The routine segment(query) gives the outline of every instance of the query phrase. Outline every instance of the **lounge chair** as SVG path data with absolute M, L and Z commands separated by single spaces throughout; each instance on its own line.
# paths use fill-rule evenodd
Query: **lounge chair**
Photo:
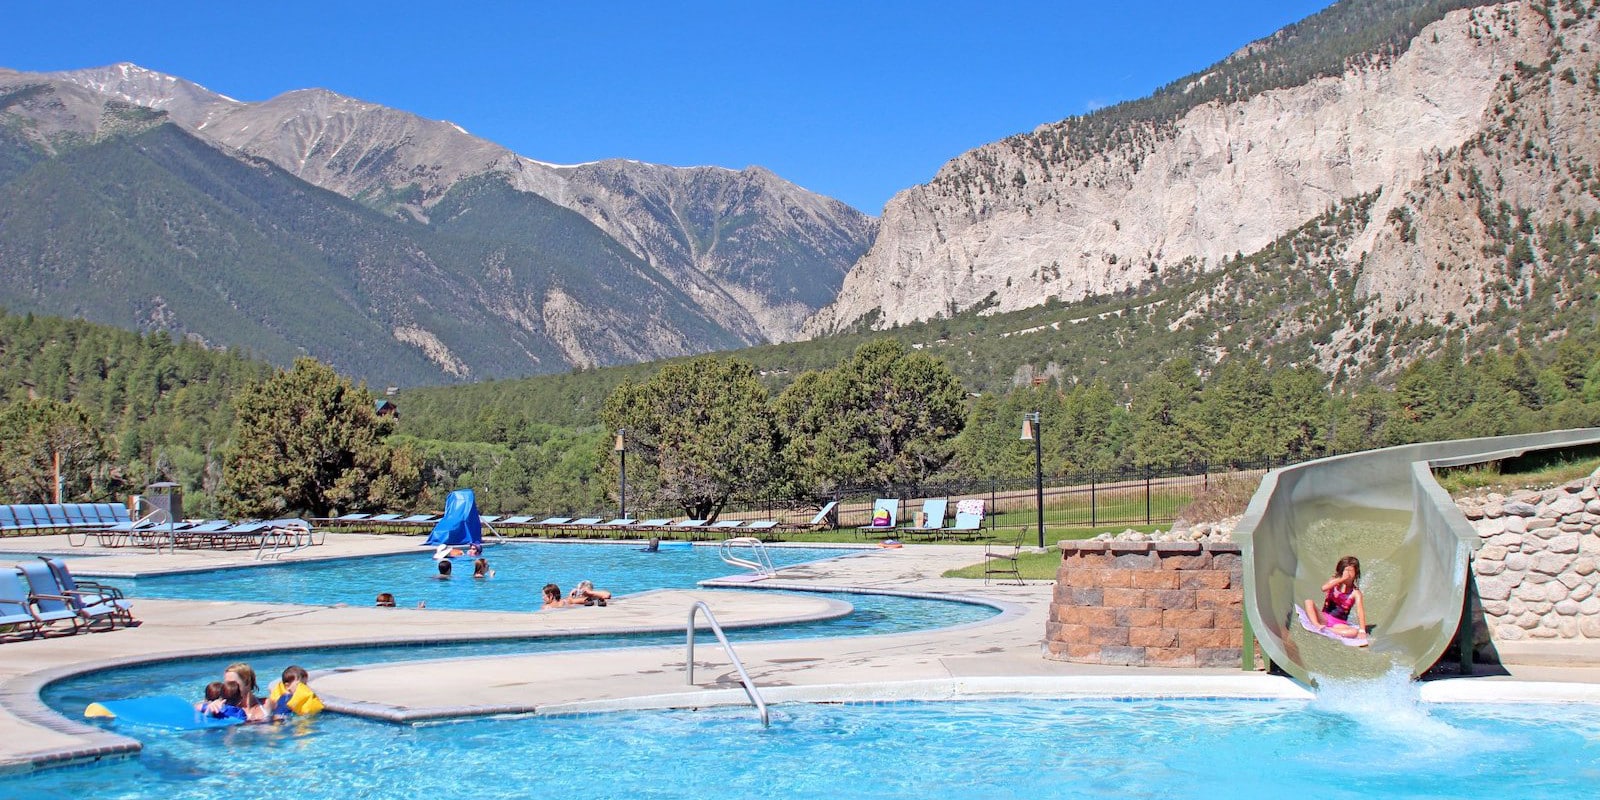
M 709 525 L 709 521 L 705 519 L 690 519 L 672 524 L 670 527 L 677 528 L 704 528 Z
M 745 529 L 746 531 L 755 530 L 759 531 L 770 530 L 778 527 L 780 523 L 773 520 L 756 520 L 750 522 Z
M 392 521 L 396 524 L 411 525 L 429 524 L 436 523 L 442 516 L 430 513 L 414 514 Z
M 571 522 L 573 518 L 563 517 L 549 517 L 534 524 L 539 526 L 558 527 Z
M 131 613 L 131 603 L 119 588 L 88 579 L 79 579 L 72 575 L 64 559 L 40 555 L 40 560 L 47 566 L 59 586 L 67 596 L 80 598 L 84 603 L 108 603 L 113 609 L 114 621 L 119 620 L 130 626 L 137 624 Z
M 713 529 L 724 530 L 739 528 L 744 522 L 744 520 L 720 520 L 710 524 L 709 527 Z
M 0 529 L 17 529 L 19 526 L 15 514 L 10 505 L 0 505 Z
M 406 515 L 395 513 L 386 513 L 372 516 L 366 520 L 366 522 L 389 523 L 396 522 Z
M 498 524 L 505 526 L 518 526 L 530 524 L 534 518 L 530 515 L 511 515 L 500 520 Z
M 673 523 L 671 518 L 651 518 L 642 521 L 633 527 L 637 529 L 661 529 L 669 526 Z
M 75 589 L 69 590 L 60 584 L 51 565 L 45 561 L 23 562 L 19 566 L 30 587 L 30 596 L 41 619 L 47 623 L 59 620 L 71 620 L 75 629 L 95 630 L 98 623 L 106 623 L 105 631 L 114 628 L 119 620 L 132 624 L 131 603 L 124 598 Z
M 899 499 L 887 498 L 876 499 L 871 513 L 871 524 L 858 527 L 858 534 L 864 535 L 869 532 L 882 533 L 892 533 L 897 523 L 899 503 Z M 883 521 L 885 524 L 875 524 Z
M 959 533 L 976 533 L 982 530 L 983 515 L 981 513 L 963 512 L 957 512 L 954 524 L 947 528 L 947 532 L 953 535 Z
M 333 522 L 347 522 L 364 521 L 371 518 L 373 514 L 367 513 L 348 513 L 332 519 Z
M 30 599 L 30 593 L 21 573 L 16 568 L 0 568 L 0 626 L 12 626 L 18 634 L 26 631 L 29 639 L 44 632 L 44 622 L 37 614 Z
M 914 534 L 925 534 L 930 538 L 934 538 L 945 533 L 945 521 L 948 504 L 948 498 L 926 499 L 923 504 L 921 513 L 924 519 L 921 524 L 902 528 L 902 532 Z

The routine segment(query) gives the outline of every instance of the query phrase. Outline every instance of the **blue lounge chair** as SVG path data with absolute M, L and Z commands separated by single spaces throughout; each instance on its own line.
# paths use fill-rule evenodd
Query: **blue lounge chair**
M 737 528 L 743 524 L 744 520 L 720 520 L 708 526 L 713 529 L 724 530 Z
M 565 524 L 574 527 L 591 527 L 600 524 L 603 518 L 595 517 L 574 519 Z
M 544 526 L 552 526 L 552 527 L 564 525 L 572 521 L 572 518 L 564 517 L 550 517 L 533 524 Z
M 121 621 L 131 626 L 137 624 L 131 613 L 131 603 L 119 588 L 88 579 L 77 579 L 71 573 L 64 559 L 40 555 L 40 560 L 44 563 L 54 577 L 57 584 L 68 597 L 78 598 L 80 604 L 106 603 L 114 610 L 109 612 L 115 621 Z
M 953 525 L 946 529 L 948 533 L 974 533 L 980 531 L 982 527 L 983 516 L 981 513 L 957 512 Z
M 369 513 L 361 513 L 348 513 L 335 518 L 333 521 L 340 522 L 366 521 L 373 516 Z
M 745 530 L 770 530 L 779 526 L 779 522 L 772 520 L 757 520 L 751 522 L 746 526 Z
M 104 505 L 109 513 L 109 518 L 115 523 L 127 522 L 132 520 L 131 513 L 126 505 L 119 503 L 109 503 Z
M 502 519 L 499 524 L 509 526 L 513 526 L 526 525 L 532 522 L 533 518 L 531 515 L 511 515 Z
M 10 505 L 0 505 L 0 529 L 14 529 L 19 528 L 15 514 Z
M 424 514 L 415 514 L 393 521 L 398 524 L 405 524 L 409 525 L 416 524 L 428 524 L 435 523 L 439 520 L 440 515 L 426 513 Z
M 19 633 L 26 631 L 29 639 L 43 632 L 45 624 L 34 610 L 29 591 L 20 572 L 14 568 L 0 568 L 0 626 L 14 626 Z
M 909 526 L 902 529 L 905 533 L 926 534 L 930 537 L 935 537 L 945 532 L 945 521 L 948 504 L 948 498 L 925 499 L 922 508 L 924 520 L 920 526 Z
M 84 527 L 87 523 L 82 511 L 78 504 L 66 504 L 61 507 L 68 526 L 73 527 Z
M 47 624 L 59 621 L 71 621 L 74 631 L 82 629 L 94 630 L 97 623 L 105 622 L 108 629 L 115 626 L 117 619 L 126 613 L 131 620 L 131 612 L 127 607 L 107 602 L 102 596 L 70 593 L 59 584 L 50 565 L 42 561 L 23 562 L 19 567 L 29 586 L 31 599 L 41 620 Z
M 672 518 L 650 518 L 639 522 L 635 527 L 638 529 L 658 529 L 670 526 L 672 523 Z
M 16 528 L 20 530 L 31 530 L 39 527 L 34 518 L 33 505 L 20 504 L 12 506 L 12 510 L 17 522 Z
M 67 516 L 64 504 L 45 504 L 43 507 L 51 528 L 55 529 L 72 527 L 72 523 Z
M 371 517 L 365 521 L 372 522 L 381 522 L 385 523 L 399 521 L 404 515 L 396 513 L 388 513 L 384 514 L 379 514 Z
M 880 533 L 892 533 L 898 521 L 899 500 L 891 498 L 881 498 L 875 500 L 871 514 L 871 522 L 867 525 L 858 527 L 858 534 L 864 534 L 869 532 Z M 875 524 L 883 521 L 885 524 Z
M 703 528 L 708 526 L 708 520 L 702 519 L 690 519 L 670 525 L 674 528 Z

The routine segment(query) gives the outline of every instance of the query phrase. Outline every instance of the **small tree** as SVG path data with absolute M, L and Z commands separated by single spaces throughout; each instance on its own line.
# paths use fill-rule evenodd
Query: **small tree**
M 767 491 L 778 471 L 778 442 L 769 405 L 770 397 L 751 366 L 739 361 L 708 356 L 666 366 L 645 383 L 623 383 L 607 398 L 601 417 L 609 430 L 626 429 L 629 496 L 641 505 L 676 506 L 697 519 L 714 519 L 735 493 Z M 615 487 L 620 463 L 612 454 L 613 440 L 606 438 L 602 474 Z
M 954 440 L 966 423 L 965 393 L 948 364 L 921 353 L 908 352 L 900 341 L 885 338 L 862 345 L 849 360 L 834 370 L 802 374 L 779 398 L 775 406 L 786 437 L 785 460 L 794 471 L 801 491 L 820 495 L 838 486 L 865 485 L 883 488 L 920 482 L 941 469 L 955 455 Z
M 13 404 L 0 411 L 0 490 L 13 502 L 54 502 L 58 459 L 63 502 L 95 499 L 97 478 L 106 471 L 109 447 L 104 436 L 85 410 L 76 404 L 47 399 L 38 399 Z
M 313 358 L 299 358 L 292 368 L 246 389 L 238 396 L 232 442 L 225 455 L 224 508 L 231 514 L 246 516 L 274 516 L 297 513 L 328 517 L 334 509 L 354 510 L 404 507 L 414 501 L 420 488 L 420 458 L 408 447 L 392 448 L 383 441 L 393 425 L 391 418 L 377 416 L 371 393 L 363 386 L 356 386 Z

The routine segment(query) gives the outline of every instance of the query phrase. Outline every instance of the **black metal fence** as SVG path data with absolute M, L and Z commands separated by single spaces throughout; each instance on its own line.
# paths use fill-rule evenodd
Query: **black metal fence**
M 1236 496 L 1240 487 L 1252 488 L 1266 470 L 1284 463 L 1280 460 L 1265 459 L 1216 467 L 1201 462 L 1157 468 L 1132 468 L 1108 471 L 1089 471 L 1041 477 L 967 480 L 881 488 L 845 488 L 822 500 L 734 500 L 723 510 L 722 517 L 775 519 L 788 524 L 805 524 L 827 500 L 837 501 L 836 525 L 847 528 L 869 525 L 875 499 L 888 498 L 900 500 L 898 524 L 910 524 L 926 499 L 948 499 L 945 524 L 951 523 L 959 500 L 974 499 L 984 501 L 985 528 L 1037 526 L 1039 515 L 1038 495 L 1042 484 L 1044 526 L 1048 529 L 1156 525 L 1175 521 L 1187 508 L 1224 488 Z M 1222 505 L 1238 500 L 1218 500 Z

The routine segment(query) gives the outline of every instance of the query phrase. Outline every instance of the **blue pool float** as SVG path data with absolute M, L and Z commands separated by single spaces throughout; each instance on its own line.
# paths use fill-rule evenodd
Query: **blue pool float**
M 194 702 L 178 696 L 162 695 L 92 703 L 85 709 L 84 716 L 88 718 L 113 719 L 119 724 L 131 724 L 167 730 L 180 731 L 233 726 L 244 722 L 243 718 L 234 717 L 216 718 L 196 710 Z

